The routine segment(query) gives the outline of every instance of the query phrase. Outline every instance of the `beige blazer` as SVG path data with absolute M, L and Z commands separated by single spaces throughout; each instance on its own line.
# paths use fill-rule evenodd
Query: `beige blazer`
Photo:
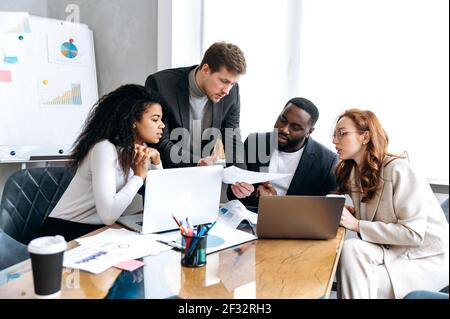
M 401 298 L 409 292 L 418 289 L 424 289 L 436 291 L 449 284 L 449 227 L 444 214 L 427 181 L 421 178 L 410 168 L 407 160 L 387 158 L 382 173 L 381 184 L 373 199 L 366 203 L 366 220 L 360 220 L 360 235 L 362 240 L 373 243 L 380 244 L 384 252 L 384 262 L 390 277 L 396 298 Z M 354 205 L 356 218 L 360 219 L 360 194 L 352 191 L 351 195 Z M 352 189 L 358 189 L 355 180 L 355 171 L 353 171 L 350 178 Z

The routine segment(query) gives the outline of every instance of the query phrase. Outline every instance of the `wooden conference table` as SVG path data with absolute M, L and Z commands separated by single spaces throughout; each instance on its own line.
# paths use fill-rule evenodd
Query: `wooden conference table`
M 61 298 L 151 298 L 189 298 L 222 298 L 226 299 L 241 298 L 329 298 L 345 235 L 345 228 L 339 227 L 336 238 L 329 240 L 256 240 L 208 255 L 206 266 L 198 268 L 188 268 L 180 266 L 180 251 L 171 250 L 152 256 L 144 257 L 145 266 L 131 272 L 111 268 L 97 275 L 72 269 L 64 269 Z M 34 298 L 34 293 L 30 260 L 26 260 L 0 272 L 0 298 Z M 73 248 L 78 244 L 72 241 L 68 247 Z M 91 234 L 108 229 L 105 227 Z M 121 228 L 117 224 L 114 228 Z

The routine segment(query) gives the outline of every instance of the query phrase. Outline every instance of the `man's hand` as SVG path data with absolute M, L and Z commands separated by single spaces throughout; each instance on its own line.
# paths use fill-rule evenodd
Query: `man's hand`
M 254 191 L 255 190 L 253 185 L 243 182 L 238 182 L 236 183 L 231 185 L 231 188 L 234 195 L 239 199 L 247 197 L 251 195 Z
M 268 182 L 264 182 L 266 183 L 262 183 L 257 189 L 257 195 L 258 197 L 267 196 L 273 196 L 278 194 L 273 186 L 273 185 Z
M 200 166 L 210 166 L 214 165 L 214 162 L 217 161 L 217 158 L 213 156 L 208 156 L 208 157 L 200 159 L 197 165 Z

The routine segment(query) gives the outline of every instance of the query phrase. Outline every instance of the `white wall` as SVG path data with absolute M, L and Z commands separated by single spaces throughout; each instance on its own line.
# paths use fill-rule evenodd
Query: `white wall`
M 182 67 L 198 64 L 202 58 L 203 52 L 202 42 L 203 38 L 203 33 L 202 29 L 203 23 L 203 0 L 158 0 L 158 71 L 169 68 Z
M 203 32 L 202 28 L 203 24 L 203 0 L 172 0 L 173 4 L 172 21 L 172 48 L 173 52 L 172 57 L 172 67 L 182 67 L 199 64 L 202 58 L 204 50 L 203 43 Z
M 32 15 L 38 16 L 47 17 L 47 0 L 0 0 L 0 11 L 18 11 L 27 12 Z
M 334 149 L 331 139 L 331 132 L 335 119 L 346 109 L 353 107 L 372 110 L 379 118 L 390 138 L 390 150 L 397 153 L 407 149 L 411 164 L 422 176 L 448 184 L 449 165 L 449 1 L 441 0 L 303 0 L 302 5 L 300 49 L 300 77 L 299 94 L 312 100 L 320 109 L 320 117 L 313 135 L 316 139 Z
M 224 41 L 231 42 L 239 46 L 244 53 L 247 63 L 247 73 L 241 77 L 239 82 L 241 99 L 241 129 L 244 140 L 251 132 L 264 132 L 271 131 L 279 114 L 288 100 L 297 94 L 298 89 L 299 63 L 300 0 L 251 0 L 247 1 L 235 0 L 217 0 L 215 1 L 204 1 L 203 44 L 203 52 L 215 41 Z

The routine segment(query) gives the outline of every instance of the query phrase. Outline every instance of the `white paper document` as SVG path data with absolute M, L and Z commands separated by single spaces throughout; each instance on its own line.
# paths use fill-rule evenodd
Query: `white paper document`
M 261 183 L 294 175 L 292 174 L 265 173 L 259 172 L 255 172 L 241 169 L 235 166 L 231 166 L 224 169 L 222 175 L 222 179 L 223 183 L 229 184 L 233 184 L 237 182 L 245 182 L 250 184 Z
M 75 240 L 82 245 L 73 249 L 66 251 L 64 255 L 64 267 L 79 269 L 98 274 L 115 265 L 120 262 L 139 258 L 150 255 L 155 255 L 172 248 L 156 241 L 159 235 L 149 234 L 151 235 L 143 235 L 123 229 L 109 229 L 97 235 Z
M 135 240 L 139 241 L 140 239 L 147 240 L 156 240 L 158 235 L 153 234 L 143 235 L 133 231 L 128 230 L 123 228 L 117 229 L 110 228 L 102 232 L 92 236 L 79 238 L 75 239 L 79 244 L 94 246 L 100 243 L 104 243 L 106 241 L 118 241 L 125 242 L 129 240 L 133 241 Z
M 236 229 L 243 220 L 247 220 L 253 228 L 257 223 L 257 214 L 249 210 L 238 200 L 232 200 L 221 206 L 218 221 L 219 222 L 225 225 Z

